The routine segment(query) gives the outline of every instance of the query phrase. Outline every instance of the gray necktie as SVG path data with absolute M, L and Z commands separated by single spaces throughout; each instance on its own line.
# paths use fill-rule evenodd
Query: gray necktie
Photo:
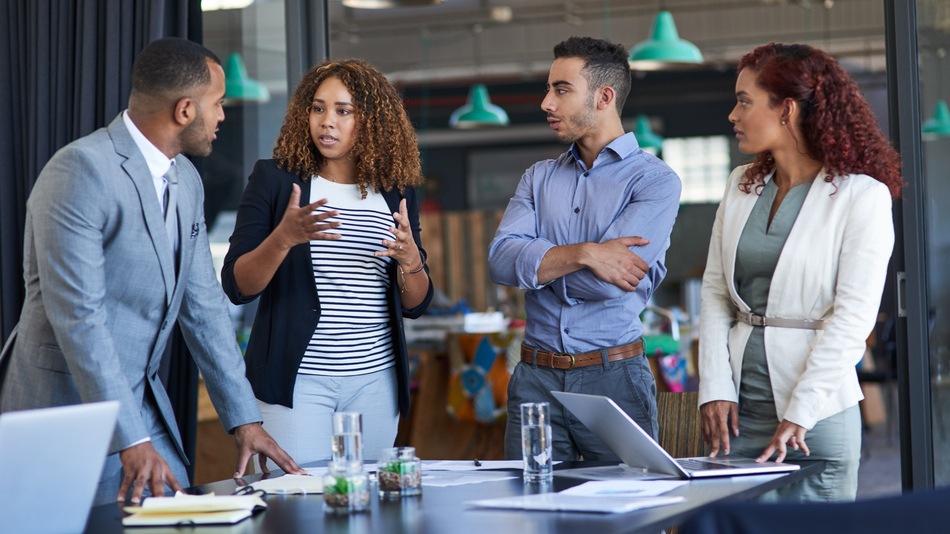
M 177 188 L 178 184 L 177 173 L 174 165 L 172 165 L 164 177 L 166 181 L 165 198 L 165 225 L 169 240 L 172 247 L 173 254 L 177 259 L 178 241 L 177 193 Z

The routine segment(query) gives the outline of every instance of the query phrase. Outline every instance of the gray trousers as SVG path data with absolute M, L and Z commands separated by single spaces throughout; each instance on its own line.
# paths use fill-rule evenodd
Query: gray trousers
M 806 457 L 803 452 L 788 448 L 786 460 L 824 460 L 826 464 L 825 470 L 820 474 L 763 495 L 761 500 L 793 502 L 798 501 L 853 501 L 856 497 L 861 444 L 861 419 L 858 405 L 854 406 L 818 422 L 804 437 L 812 455 Z M 758 326 L 750 337 L 743 357 L 741 382 L 739 396 L 739 419 L 740 435 L 731 439 L 731 453 L 753 458 L 759 456 L 768 445 L 779 423 L 774 401 L 764 345 L 762 328 Z
M 810 451 L 810 457 L 787 446 L 787 460 L 823 460 L 827 463 L 823 472 L 762 496 L 761 501 L 803 502 L 852 501 L 856 499 L 861 443 L 861 418 L 858 406 L 854 406 L 818 422 L 804 437 Z M 740 404 L 740 435 L 730 440 L 731 454 L 755 458 L 767 447 L 778 425 L 774 406 L 759 406 L 760 413 L 756 413 L 754 408 L 744 410 Z
M 591 366 L 569 370 L 560 370 L 539 366 L 521 361 L 516 366 L 508 386 L 508 414 L 505 439 L 505 456 L 509 459 L 521 459 L 521 423 L 520 404 L 526 402 L 549 402 L 552 428 L 552 453 L 554 461 L 590 460 L 619 461 L 618 456 L 569 412 L 550 394 L 551 390 L 609 396 L 646 431 L 656 438 L 658 432 L 655 381 L 645 356 L 641 355 L 633 358 Z

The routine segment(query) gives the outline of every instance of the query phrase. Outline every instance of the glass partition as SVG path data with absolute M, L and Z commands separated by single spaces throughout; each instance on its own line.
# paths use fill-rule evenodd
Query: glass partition
M 950 225 L 950 123 L 946 106 L 950 98 L 950 20 L 950 2 L 917 1 L 917 16 L 920 111 L 922 122 L 922 176 L 921 185 L 923 220 L 927 293 L 929 302 L 926 319 L 929 338 L 929 354 L 931 393 L 933 472 L 935 486 L 950 485 L 950 384 L 950 280 L 950 234 L 946 230 Z

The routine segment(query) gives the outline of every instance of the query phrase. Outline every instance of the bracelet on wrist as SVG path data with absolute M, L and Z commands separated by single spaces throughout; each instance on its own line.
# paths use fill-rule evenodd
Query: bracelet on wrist
M 401 274 L 416 274 L 424 270 L 425 266 L 425 262 L 420 263 L 420 267 L 414 270 L 404 271 L 402 266 L 400 263 L 399 267 L 399 270 Z
M 425 264 L 424 261 L 419 268 L 415 270 L 405 271 L 400 263 L 397 267 L 398 274 L 401 284 L 400 293 L 406 293 L 409 289 L 406 284 L 405 275 L 410 274 L 416 274 L 424 270 Z

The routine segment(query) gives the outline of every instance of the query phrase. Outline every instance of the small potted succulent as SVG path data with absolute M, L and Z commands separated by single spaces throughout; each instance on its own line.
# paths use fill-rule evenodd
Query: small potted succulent
M 395 447 L 383 450 L 378 466 L 377 476 L 380 496 L 386 498 L 394 498 L 406 496 L 421 495 L 421 462 L 415 455 L 415 449 L 411 447 Z
M 324 499 L 327 511 L 335 513 L 346 513 L 363 511 L 368 508 L 370 494 L 369 493 L 368 477 L 361 469 L 357 472 L 331 468 L 329 473 L 324 479 Z

